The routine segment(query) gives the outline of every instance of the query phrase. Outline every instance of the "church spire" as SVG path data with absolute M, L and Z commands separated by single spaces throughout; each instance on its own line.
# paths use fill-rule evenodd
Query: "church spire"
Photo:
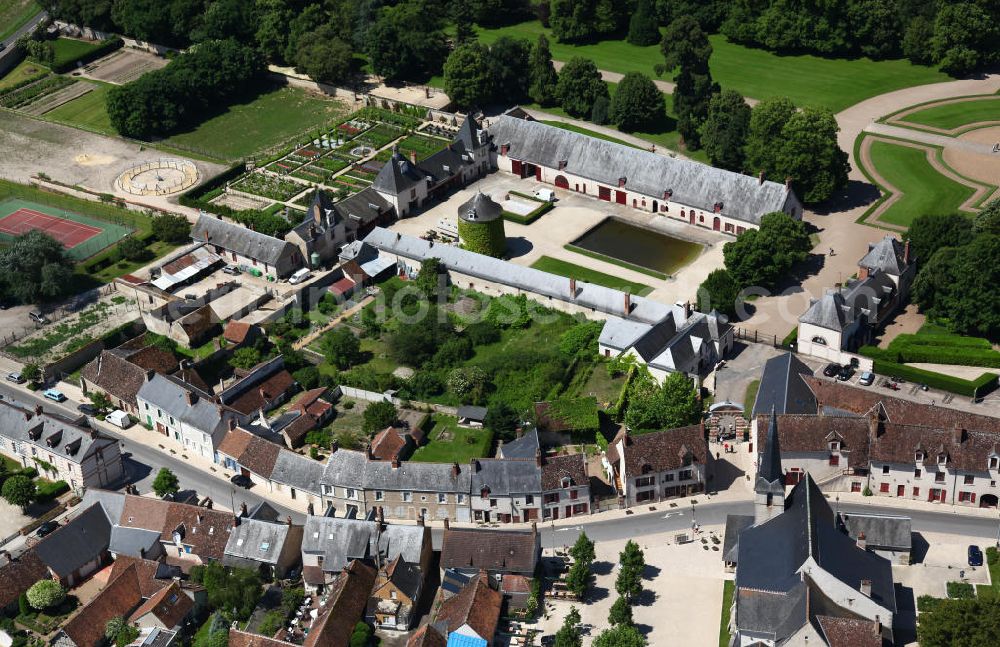
M 784 476 L 781 463 L 780 449 L 775 408 L 772 406 L 766 439 L 761 449 L 760 459 L 758 469 L 758 483 L 762 480 L 769 484 L 777 481 L 784 482 Z

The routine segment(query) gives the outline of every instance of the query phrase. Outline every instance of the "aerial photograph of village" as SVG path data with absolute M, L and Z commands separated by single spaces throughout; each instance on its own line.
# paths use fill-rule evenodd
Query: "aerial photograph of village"
M 998 647 L 1000 630 L 1000 0 L 0 0 L 0 647 Z

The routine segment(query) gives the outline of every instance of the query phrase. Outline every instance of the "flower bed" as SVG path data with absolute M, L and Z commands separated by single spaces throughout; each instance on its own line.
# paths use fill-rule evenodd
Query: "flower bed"
M 304 187 L 300 184 L 261 173 L 249 173 L 235 183 L 232 187 L 238 190 L 279 201 L 287 201 L 302 191 Z

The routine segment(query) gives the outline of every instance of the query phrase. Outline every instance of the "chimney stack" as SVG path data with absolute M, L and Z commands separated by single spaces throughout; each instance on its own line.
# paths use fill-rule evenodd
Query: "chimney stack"
M 185 401 L 186 401 L 188 405 L 193 405 L 195 401 L 195 396 L 191 391 L 185 390 Z
M 43 407 L 40 405 L 36 405 L 34 409 L 34 413 L 39 416 L 41 416 L 43 412 Z
M 416 153 L 415 151 L 411 150 L 409 156 L 411 164 L 415 166 L 417 162 Z
M 394 457 L 391 461 L 391 467 L 394 469 L 398 469 L 400 466 L 400 462 L 398 457 Z
M 765 177 L 765 172 L 761 169 L 758 176 L 758 179 L 759 185 L 763 185 Z
M 790 191 L 791 189 L 791 185 L 792 179 L 790 176 L 786 176 L 785 181 L 785 187 L 786 193 Z
M 312 516 L 314 516 L 315 511 L 314 510 L 314 504 L 310 502 L 307 506 L 307 515 Z
M 452 478 L 457 478 L 459 474 L 459 467 L 458 463 L 453 463 L 451 470 L 451 474 Z
M 575 299 L 577 292 L 576 279 L 571 277 L 569 280 L 569 295 L 571 299 Z
M 289 515 L 290 516 L 286 516 L 286 523 L 288 526 L 292 526 L 293 525 L 293 521 L 291 516 Z
M 241 503 L 240 514 L 241 517 L 246 517 L 248 514 L 248 510 L 247 505 L 245 502 Z
M 213 501 L 210 497 L 206 499 L 205 505 L 206 509 L 210 510 L 214 509 L 213 508 L 214 503 Z
M 537 522 L 533 520 L 531 523 L 531 529 L 533 534 L 537 534 Z
M 910 240 L 905 240 L 904 243 L 904 255 L 903 259 L 904 265 L 908 265 L 910 257 Z
M 872 581 L 869 579 L 862 579 L 860 585 L 860 592 L 867 597 L 871 597 L 871 593 Z
M 876 614 L 873 626 L 874 632 L 876 635 L 880 635 L 882 631 L 882 624 L 880 620 L 880 616 Z
M 686 301 L 684 305 L 685 320 L 689 319 L 692 315 L 692 305 L 690 301 Z
M 450 525 L 449 518 L 445 517 L 443 521 L 445 530 L 449 530 L 450 529 Z
M 209 242 L 209 234 L 207 229 L 204 229 L 203 232 L 203 236 L 204 240 L 206 243 Z
M 542 454 L 541 449 L 536 449 L 535 456 L 536 465 L 540 467 L 542 466 Z
M 228 427 L 229 431 L 235 431 L 236 427 L 236 419 L 234 418 L 230 418 L 227 422 Z
M 958 427 L 953 428 L 953 440 L 956 445 L 960 445 L 964 441 L 965 437 L 965 429 Z
M 867 545 L 865 532 L 860 532 L 856 541 L 857 547 L 863 550 L 866 550 Z
M 630 313 L 631 309 L 631 296 L 627 291 L 624 295 L 624 316 L 628 317 Z
M 376 518 L 379 524 L 384 524 L 384 511 L 382 506 L 376 507 Z

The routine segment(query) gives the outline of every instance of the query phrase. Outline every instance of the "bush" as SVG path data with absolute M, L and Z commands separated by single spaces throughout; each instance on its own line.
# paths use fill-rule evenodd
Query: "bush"
M 930 387 L 969 397 L 980 396 L 987 392 L 989 388 L 997 385 L 998 375 L 994 373 L 985 373 L 975 380 L 971 381 L 886 360 L 876 358 L 874 362 L 874 371 L 878 374 L 903 378 L 915 382 L 925 384 Z
M 952 581 L 947 583 L 947 593 L 949 598 L 956 599 L 971 599 L 975 597 L 975 590 L 972 584 L 967 582 L 962 582 Z
M 901 363 L 924 363 L 947 364 L 993 368 L 1000 368 L 1000 352 L 993 350 L 988 340 L 982 338 L 947 336 L 928 336 L 904 334 L 896 338 L 884 349 L 871 346 L 862 347 L 858 352 L 868 357 L 893 361 Z
M 59 605 L 66 598 L 66 590 L 57 582 L 47 579 L 38 581 L 29 588 L 26 594 L 28 601 L 33 608 L 38 610 L 42 610 Z
M 37 484 L 36 501 L 41 502 L 47 502 L 52 500 L 64 493 L 69 491 L 70 487 L 65 481 L 61 480 L 53 482 L 41 482 Z

